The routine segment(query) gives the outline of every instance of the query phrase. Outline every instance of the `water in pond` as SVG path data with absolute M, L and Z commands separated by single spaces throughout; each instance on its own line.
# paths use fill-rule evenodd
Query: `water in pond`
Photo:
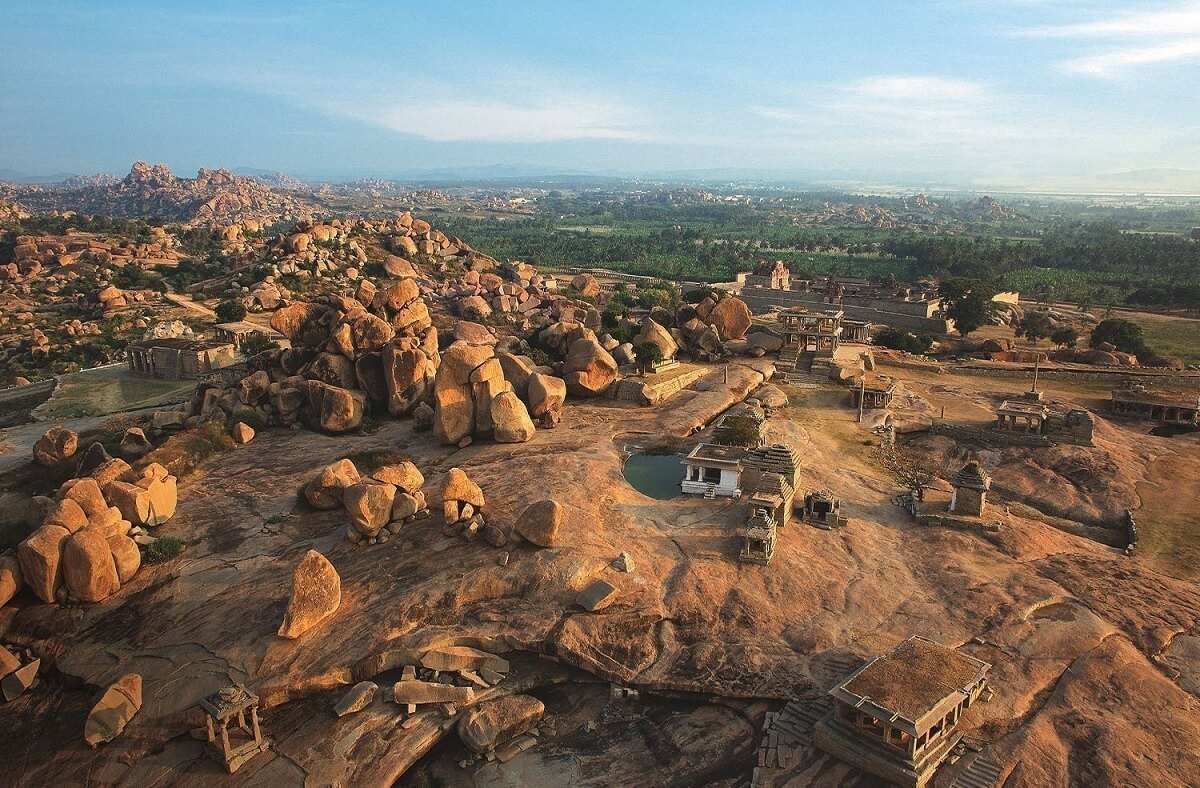
M 645 454 L 635 454 L 628 457 L 624 464 L 623 474 L 627 482 L 637 490 L 646 496 L 663 500 L 681 496 L 681 482 L 684 470 L 678 454 L 653 455 Z

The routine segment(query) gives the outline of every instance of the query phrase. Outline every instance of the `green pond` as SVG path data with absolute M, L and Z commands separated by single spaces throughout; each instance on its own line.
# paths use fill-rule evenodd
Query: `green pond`
M 662 500 L 671 499 L 682 494 L 680 484 L 683 478 L 684 470 L 678 454 L 653 455 L 647 454 L 633 454 L 625 460 L 623 472 L 624 477 L 631 486 L 646 496 Z

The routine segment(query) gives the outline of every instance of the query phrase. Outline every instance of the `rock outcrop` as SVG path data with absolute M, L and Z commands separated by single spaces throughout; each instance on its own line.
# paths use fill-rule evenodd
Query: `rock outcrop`
M 294 569 L 291 594 L 282 624 L 278 632 L 279 636 L 290 639 L 299 638 L 336 612 L 341 602 L 341 588 L 340 577 L 328 559 L 314 550 L 309 550 Z
M 460 717 L 456 729 L 461 740 L 470 750 L 481 754 L 492 751 L 499 745 L 533 729 L 543 717 L 545 710 L 544 704 L 536 698 L 526 695 L 513 695 L 483 702 L 473 707 Z
M 78 449 L 78 435 L 71 430 L 58 426 L 47 430 L 34 446 L 33 455 L 35 462 L 44 466 L 54 466 L 73 456 Z
M 111 685 L 90 712 L 85 723 L 84 732 L 85 741 L 93 748 L 117 738 L 124 730 L 126 726 L 142 707 L 142 677 L 135 672 L 123 676 Z

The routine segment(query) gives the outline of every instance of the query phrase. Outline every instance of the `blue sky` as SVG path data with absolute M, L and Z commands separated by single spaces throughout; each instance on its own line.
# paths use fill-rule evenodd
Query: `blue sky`
M 1200 0 L 1147 3 L 1064 0 L 921 0 L 862 2 L 433 2 L 21 2 L 2 0 L 6 50 L 0 88 L 0 167 L 30 173 L 124 171 L 134 159 L 166 162 L 179 173 L 205 166 L 259 167 L 315 176 L 386 176 L 406 171 L 501 164 L 576 171 L 632 173 L 726 168 L 876 180 L 951 179 L 959 180 L 1054 179 L 1147 168 L 1200 168 Z

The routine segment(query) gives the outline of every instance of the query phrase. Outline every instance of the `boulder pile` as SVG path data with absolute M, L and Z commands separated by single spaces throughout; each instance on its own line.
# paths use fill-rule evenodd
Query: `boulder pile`
M 153 462 L 136 471 L 121 459 L 107 458 L 97 443 L 85 453 L 85 458 L 96 457 L 96 462 L 80 464 L 82 476 L 65 481 L 54 498 L 34 498 L 31 515 L 39 525 L 16 549 L 16 556 L 0 556 L 0 604 L 8 601 L 25 584 L 43 602 L 99 602 L 111 596 L 139 570 L 142 558 L 138 543 L 148 545 L 156 541 L 145 529 L 161 525 L 173 516 L 177 503 L 177 480 L 161 465 Z
M 528 264 L 516 261 L 500 266 L 478 266 L 464 273 L 461 277 L 447 281 L 434 291 L 452 304 L 455 312 L 467 320 L 481 320 L 497 314 L 522 318 L 536 318 L 565 297 L 556 294 L 556 283 L 553 277 L 544 277 Z
M 535 431 L 529 404 L 538 404 L 539 419 L 546 426 L 553 426 L 561 412 L 561 402 L 556 413 L 540 391 L 533 392 L 543 398 L 533 403 L 530 399 L 530 378 L 538 372 L 529 358 L 510 354 L 497 357 L 495 342 L 474 344 L 464 339 L 457 339 L 444 351 L 434 384 L 433 433 L 446 444 L 465 446 L 474 439 L 488 437 L 502 443 L 515 443 L 531 440 Z M 468 335 L 473 332 L 456 331 L 456 335 Z
M 235 385 L 208 382 L 201 384 L 188 407 L 172 416 L 155 414 L 154 424 L 163 428 L 176 428 L 207 422 L 288 425 L 300 423 L 333 434 L 357 429 L 368 412 L 400 416 L 409 414 L 429 395 L 440 361 L 437 333 L 416 280 L 408 277 L 379 288 L 369 281 L 362 281 L 353 297 L 330 295 L 280 308 L 272 317 L 272 327 L 288 338 L 292 347 L 266 351 L 248 360 L 249 374 Z
M 349 459 L 342 459 L 324 468 L 318 476 L 306 485 L 304 495 L 308 503 L 316 509 L 328 510 L 344 508 L 348 522 L 345 536 L 353 543 L 375 544 L 386 542 L 406 525 L 429 516 L 429 512 L 422 486 L 425 478 L 414 464 L 407 461 L 383 466 L 364 478 Z
M 472 541 L 489 527 L 483 513 L 485 502 L 484 495 L 480 487 L 474 482 L 460 468 L 451 468 L 445 478 L 442 491 L 442 501 L 444 520 L 443 534 L 449 537 L 460 537 L 466 541 Z M 491 527 L 497 534 L 491 534 L 489 541 L 500 546 L 507 542 L 507 535 L 498 529 Z

